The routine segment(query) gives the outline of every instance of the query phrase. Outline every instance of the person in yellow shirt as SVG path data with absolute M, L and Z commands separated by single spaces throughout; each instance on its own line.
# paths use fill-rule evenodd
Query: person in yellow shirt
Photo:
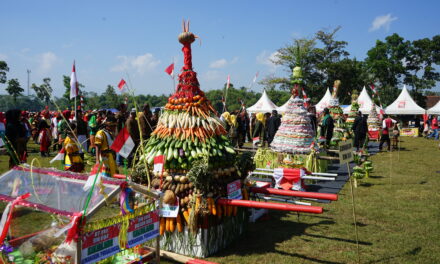
M 95 138 L 96 160 L 97 165 L 102 162 L 105 169 L 105 173 L 103 173 L 104 176 L 111 177 L 116 173 L 118 173 L 118 169 L 116 165 L 115 156 L 116 156 L 113 150 L 110 149 L 110 147 L 113 143 L 115 130 L 117 125 L 116 120 L 113 116 L 109 116 L 106 120 L 103 128 L 99 130 L 96 134 Z
M 65 170 L 75 172 L 83 172 L 85 166 L 83 160 L 80 155 L 79 150 L 79 146 L 76 140 L 76 125 L 72 123 L 70 126 L 72 130 L 68 129 L 66 137 L 64 141 L 64 147 L 66 156 L 65 157 Z

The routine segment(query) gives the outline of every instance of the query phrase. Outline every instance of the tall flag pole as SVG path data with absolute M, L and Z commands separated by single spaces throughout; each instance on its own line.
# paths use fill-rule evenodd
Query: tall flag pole
M 74 107 L 75 111 L 75 120 L 76 118 L 77 100 L 76 100 L 79 93 L 79 89 L 76 75 L 75 62 L 74 60 L 70 81 L 70 99 L 75 99 L 75 103 Z

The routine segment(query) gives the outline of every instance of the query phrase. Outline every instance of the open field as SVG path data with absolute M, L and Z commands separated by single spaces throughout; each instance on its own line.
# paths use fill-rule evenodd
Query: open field
M 440 257 L 440 171 L 438 142 L 431 141 L 421 138 L 403 138 L 402 148 L 400 152 L 383 152 L 370 158 L 374 164 L 374 170 L 370 178 L 362 180 L 355 192 L 356 210 L 360 244 L 361 263 L 440 263 Z M 291 213 L 270 212 L 269 217 L 254 224 L 249 224 L 246 233 L 228 248 L 207 260 L 222 263 L 356 263 L 357 259 L 350 191 L 350 185 L 346 184 L 340 193 L 339 200 L 330 204 L 323 204 L 325 211 L 323 215 L 312 215 Z M 0 156 L 0 168 L 2 172 L 7 170 L 7 156 Z M 41 166 L 48 166 L 50 158 L 41 158 Z M 27 217 L 24 213 L 18 221 L 32 222 Z M 30 160 L 37 154 L 32 154 Z

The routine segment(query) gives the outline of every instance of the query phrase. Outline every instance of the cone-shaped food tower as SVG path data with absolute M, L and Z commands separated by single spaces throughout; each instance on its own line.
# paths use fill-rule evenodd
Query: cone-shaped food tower
M 216 113 L 210 102 L 200 88 L 196 73 L 192 69 L 191 44 L 197 36 L 188 31 L 190 25 L 184 23 L 184 30 L 179 36 L 179 42 L 183 45 L 184 65 L 179 76 L 179 81 L 176 92 L 170 97 L 163 113 L 160 117 L 156 128 L 146 146 L 147 163 L 152 164 L 155 157 L 165 155 L 164 174 L 156 173 L 151 181 L 154 188 L 160 188 L 164 193 L 164 204 L 174 204 L 179 197 L 180 209 L 179 215 L 186 219 L 189 227 L 193 230 L 197 229 L 197 218 L 216 214 L 216 207 L 213 198 L 221 196 L 226 197 L 226 185 L 246 174 L 241 172 L 246 166 L 239 165 L 241 158 L 237 156 L 228 139 L 222 122 L 217 118 Z
M 352 95 L 352 99 L 351 108 L 346 121 L 346 126 L 348 130 L 351 130 L 351 128 L 358 114 L 360 106 L 359 105 L 357 102 L 358 97 L 359 95 L 357 90 L 353 90 Z
M 336 146 L 337 146 L 339 141 L 344 140 L 345 140 L 350 137 L 349 136 L 348 130 L 346 129 L 345 122 L 343 115 L 343 111 L 339 104 L 339 101 L 337 95 L 339 87 L 341 83 L 338 79 L 334 83 L 333 93 L 332 94 L 332 98 L 330 101 L 330 105 L 329 110 L 331 115 L 334 120 L 334 130 L 333 137 L 331 140 L 331 145 Z
M 308 112 L 304 107 L 304 101 L 298 97 L 302 82 L 302 77 L 301 68 L 297 66 L 293 71 L 293 80 L 294 86 L 292 90 L 293 96 L 288 100 L 287 109 L 281 120 L 281 124 L 275 136 L 271 146 L 274 151 L 295 154 L 309 154 L 313 145 L 315 135 Z
M 380 122 L 379 117 L 377 113 L 375 104 L 373 104 L 369 115 L 367 121 L 368 126 L 368 130 L 372 131 L 376 131 L 380 130 Z

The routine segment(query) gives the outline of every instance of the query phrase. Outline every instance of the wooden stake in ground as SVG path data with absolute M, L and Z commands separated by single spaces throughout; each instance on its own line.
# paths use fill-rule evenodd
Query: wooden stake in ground
M 357 251 L 357 263 L 360 263 L 360 255 L 359 242 L 357 226 L 357 221 L 355 207 L 355 201 L 354 194 L 353 181 L 351 175 L 349 163 L 346 163 L 349 176 L 350 186 L 351 192 L 352 204 L 353 218 L 355 230 L 356 243 Z
M 343 141 L 339 142 L 339 157 L 340 163 L 341 165 L 345 163 L 346 163 L 350 184 L 352 203 L 353 217 L 355 229 L 355 233 L 357 250 L 357 263 L 360 263 L 360 254 L 357 224 L 355 206 L 354 192 L 353 187 L 353 180 L 351 176 L 350 168 L 349 163 L 353 161 L 353 144 L 351 140 L 347 140 L 349 141 Z

